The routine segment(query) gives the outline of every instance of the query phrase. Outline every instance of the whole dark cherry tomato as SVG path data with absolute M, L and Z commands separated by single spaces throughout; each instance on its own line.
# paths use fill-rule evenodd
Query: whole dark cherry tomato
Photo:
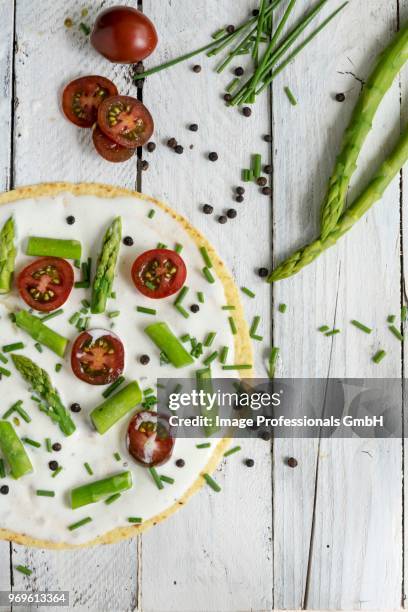
M 76 339 L 73 345 L 71 355 L 71 366 L 74 373 L 78 378 L 92 385 L 103 385 L 112 383 L 121 375 L 124 369 L 124 347 L 119 337 L 110 331 L 97 329 L 83 331 Z
M 19 292 L 23 300 L 32 308 L 38 311 L 49 312 L 58 308 L 64 304 L 68 298 L 73 286 L 74 280 L 74 274 L 72 266 L 64 259 L 49 257 L 43 257 L 36 260 L 24 268 L 20 273 L 17 280 L 17 284 Z
M 71 122 L 80 127 L 89 128 L 96 122 L 98 107 L 105 98 L 117 95 L 118 92 L 116 86 L 109 79 L 99 76 L 87 76 L 73 80 L 65 87 L 62 97 L 62 107 L 66 116 Z
M 186 280 L 187 272 L 185 264 L 182 258 L 174 251 L 166 249 L 154 249 L 145 252 L 138 256 L 133 265 L 131 273 L 133 281 L 137 289 L 144 295 L 150 298 L 157 299 L 164 298 L 174 294 L 182 287 Z
M 148 57 L 154 50 L 158 41 L 156 30 L 150 19 L 143 13 L 131 7 L 118 6 L 107 9 L 99 14 L 94 25 L 90 40 L 94 48 L 102 55 L 110 61 L 116 63 L 135 63 Z
M 129 452 L 138 463 L 146 467 L 158 466 L 166 462 L 170 458 L 173 451 L 175 441 L 171 434 L 168 418 L 160 413 L 150 411 L 146 410 L 138 413 L 132 418 L 128 426 L 127 439 L 127 443 Z

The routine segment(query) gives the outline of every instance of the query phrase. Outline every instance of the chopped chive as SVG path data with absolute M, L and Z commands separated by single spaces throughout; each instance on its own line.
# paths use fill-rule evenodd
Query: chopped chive
M 224 370 L 247 370 L 252 369 L 253 366 L 250 364 L 235 364 L 231 365 L 223 365 L 222 368 Z
M 6 353 L 18 350 L 24 349 L 25 347 L 24 343 L 20 342 L 16 342 L 18 343 L 7 344 L 9 345 L 3 345 L 2 350 L 5 354 Z
M 71 531 L 76 530 L 76 529 L 81 527 L 90 522 L 93 520 L 91 517 L 87 517 L 79 521 L 68 526 L 68 529 Z
M 75 281 L 74 287 L 79 289 L 82 288 L 86 289 L 90 287 L 90 282 L 88 281 L 77 281 L 76 283 Z
M 216 332 L 209 332 L 204 341 L 203 345 L 206 347 L 210 347 L 212 344 L 216 336 Z
M 117 295 L 116 297 L 116 292 L 114 291 L 112 291 L 110 295 L 111 299 L 116 299 Z
M 163 484 L 155 468 L 153 467 L 149 467 L 151 468 L 148 468 L 151 475 L 158 489 L 163 489 Z
M 87 299 L 83 299 L 82 301 L 81 299 L 81 305 L 82 303 L 83 307 L 89 309 L 90 307 L 90 303 Z M 111 296 L 112 298 L 112 293 Z
M 154 216 L 156 211 L 154 209 L 150 209 L 150 210 L 147 216 L 148 216 L 149 219 L 152 219 Z
M 120 311 L 116 310 L 118 311 L 112 311 L 108 313 L 108 316 L 110 319 L 118 317 L 120 315 Z
M 80 313 L 86 315 L 88 313 L 88 309 L 84 307 L 80 309 Z
M 270 351 L 268 363 L 268 374 L 270 379 L 273 379 L 275 375 L 276 363 L 280 350 L 278 347 L 272 347 Z
M 222 28 L 216 31 L 211 35 L 213 39 L 217 40 L 219 38 L 223 37 L 225 34 L 225 28 Z
M 109 397 L 124 381 L 126 377 L 120 376 L 119 378 L 106 389 L 103 391 L 102 395 L 105 399 Z
M 406 305 L 403 305 L 401 309 L 401 322 L 405 322 L 407 318 L 407 315 L 408 309 Z
M 292 92 L 288 86 L 286 86 L 285 88 L 284 86 L 284 91 L 289 101 L 292 106 L 296 106 L 297 105 L 297 101 L 295 97 Z
M 22 400 L 19 400 L 13 404 L 12 405 L 3 415 L 2 418 L 4 420 L 10 417 L 16 409 L 17 407 L 22 405 Z
M 392 314 L 391 314 L 387 317 L 387 321 L 389 324 L 393 324 L 395 322 L 396 318 L 396 316 Z
M 202 449 L 211 447 L 211 443 L 207 442 L 208 443 L 204 443 L 196 444 L 196 448 L 198 449 Z
M 112 495 L 105 500 L 105 504 L 109 505 L 113 503 L 118 499 L 121 497 L 121 493 L 117 493 Z
M 221 364 L 225 364 L 228 356 L 229 348 L 228 346 L 223 346 L 223 347 L 219 355 L 219 360 Z
M 90 280 L 89 275 L 88 266 L 87 262 L 82 262 L 81 267 L 82 276 L 83 280 L 88 281 Z
M 252 157 L 252 166 L 253 178 L 259 178 L 261 174 L 262 160 L 262 158 L 260 154 L 254 154 Z
M 11 372 L 8 370 L 2 367 L 0 367 L 0 374 L 5 376 L 7 377 L 11 376 Z
M 158 244 L 157 242 L 157 247 L 155 248 L 162 249 L 167 249 L 167 245 L 165 243 L 159 242 Z
M 36 448 L 40 448 L 41 446 L 42 445 L 38 442 L 27 437 L 25 437 L 21 439 L 23 442 L 32 446 Z
M 41 403 L 41 400 L 37 397 L 32 395 L 30 398 L 32 400 L 38 403 Z
M 240 81 L 241 80 L 237 77 L 231 81 L 225 89 L 226 93 L 230 93 L 236 88 Z
M 5 469 L 4 460 L 0 458 L 0 478 L 5 478 L 6 474 Z
M 130 517 L 126 520 L 130 523 L 142 523 L 142 518 L 138 517 Z
M 318 331 L 323 333 L 329 330 L 329 326 L 325 325 L 323 325 L 318 328 Z
M 208 473 L 204 473 L 203 476 L 207 483 L 215 492 L 219 492 L 221 491 L 221 487 L 220 486 Z
M 329 337 L 332 336 L 339 334 L 342 331 L 339 329 L 334 329 L 330 331 L 325 333 L 325 336 Z
M 22 565 L 18 565 L 15 569 L 21 573 L 27 576 L 29 576 L 32 574 L 32 570 L 27 567 Z
M 241 291 L 249 297 L 251 298 L 255 298 L 255 293 L 253 292 L 249 289 L 245 287 L 241 287 Z
M 114 455 L 113 455 L 116 461 L 121 461 L 121 454 L 120 456 L 119 452 L 115 452 Z
M 20 416 L 26 423 L 30 423 L 31 422 L 31 418 L 28 414 L 22 407 L 21 403 L 18 403 L 15 408 L 16 411 Z
M 235 321 L 233 317 L 231 315 L 228 319 L 231 331 L 233 335 L 236 335 L 237 333 L 237 329 Z
M 0 354 L 0 361 L 4 364 L 8 363 L 8 359 L 1 353 Z
M 254 341 L 259 341 L 259 342 L 263 341 L 263 336 L 258 336 L 260 335 L 253 334 L 252 336 L 251 334 L 251 339 L 256 340 Z
M 252 337 L 255 335 L 259 325 L 261 318 L 259 315 L 256 315 L 253 320 L 250 329 L 250 337 Z
M 88 474 L 92 476 L 94 474 L 92 469 L 88 462 L 85 462 L 84 465 L 85 468 L 88 473 Z
M 172 478 L 164 475 L 160 475 L 160 477 L 161 481 L 165 482 L 169 484 L 174 484 L 175 480 L 175 479 Z
M 218 351 L 214 351 L 203 360 L 203 364 L 206 366 L 208 366 L 216 359 L 218 355 Z
M 79 312 L 75 312 L 69 319 L 69 323 L 73 325 L 75 325 L 80 317 L 80 313 Z
M 48 497 L 55 497 L 55 493 L 54 491 L 46 490 L 40 490 L 40 489 L 35 491 L 37 496 Z
M 386 355 L 386 353 L 384 350 L 380 350 L 373 356 L 372 360 L 374 363 L 379 364 Z
M 178 312 L 185 318 L 189 318 L 189 314 L 184 308 L 181 304 L 176 304 L 175 307 Z
M 175 300 L 174 305 L 176 305 L 181 304 L 189 290 L 189 287 L 185 286 L 180 290 Z
M 403 336 L 399 330 L 393 325 L 391 325 L 390 324 L 389 329 L 398 340 L 403 341 Z
M 199 302 L 200 303 L 204 303 L 205 301 L 205 297 L 203 292 L 199 291 L 198 293 L 197 291 L 197 298 Z
M 190 338 L 189 334 L 184 334 L 184 335 L 180 337 L 180 340 L 184 343 L 188 342 L 190 339 Z
M 47 452 L 52 452 L 52 445 L 50 437 L 45 439 L 45 444 Z
M 84 320 L 84 330 L 85 330 L 89 329 L 90 323 L 90 317 L 86 317 Z M 112 322 L 111 327 L 112 328 L 114 324 Z
M 52 478 L 55 478 L 63 469 L 62 465 L 61 467 L 60 465 L 52 474 Z
M 356 327 L 362 331 L 368 334 L 372 333 L 372 329 L 366 326 L 357 320 L 351 320 L 351 323 Z
M 136 311 L 142 313 L 152 315 L 156 315 L 157 313 L 158 312 L 154 309 L 149 308 L 140 306 L 136 306 Z
M 76 259 L 75 261 L 74 259 L 74 267 L 78 268 L 79 270 L 81 266 L 81 264 L 80 260 Z
M 79 27 L 80 30 L 87 36 L 90 34 L 91 30 L 91 29 L 88 25 L 83 22 L 80 22 Z
M 242 178 L 243 182 L 249 182 L 253 180 L 254 176 L 253 170 L 251 169 L 243 169 L 242 172 Z
M 147 388 L 147 389 L 143 391 L 143 396 L 146 397 L 153 394 L 154 393 L 154 389 L 152 388 Z
M 55 366 L 55 370 L 57 373 L 61 371 L 62 367 L 62 364 L 61 363 L 57 363 Z
M 212 262 L 210 258 L 207 250 L 205 246 L 203 246 L 199 249 L 202 256 L 205 264 L 207 268 L 212 268 L 213 266 Z
M 280 303 L 278 307 L 278 311 L 281 313 L 285 313 L 287 309 L 287 305 L 284 303 Z
M 47 321 L 60 315 L 63 314 L 64 310 L 62 308 L 53 312 L 41 317 L 41 320 L 42 322 Z
M 202 270 L 202 272 L 207 281 L 212 284 L 213 282 L 214 284 L 215 280 L 208 267 L 204 267 Z
M 240 446 L 236 446 L 232 448 L 225 452 L 223 456 L 226 457 L 227 457 L 241 450 L 241 448 Z
M 224 305 L 223 307 L 222 305 L 222 310 L 235 310 L 235 306 L 231 305 Z
M 34 346 L 39 353 L 42 353 L 43 352 L 43 348 L 41 344 L 38 342 L 34 344 Z
M 175 252 L 179 254 L 180 253 L 181 253 L 183 249 L 183 245 L 179 243 L 177 243 L 174 248 Z

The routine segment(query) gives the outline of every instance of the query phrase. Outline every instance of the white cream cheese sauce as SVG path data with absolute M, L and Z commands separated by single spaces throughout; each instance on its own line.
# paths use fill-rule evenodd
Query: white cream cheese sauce
M 197 439 L 177 439 L 172 458 L 157 471 L 175 479 L 174 485 L 165 484 L 162 490 L 157 489 L 148 470 L 136 464 L 126 449 L 126 432 L 131 413 L 101 437 L 93 428 L 89 418 L 89 412 L 103 401 L 102 392 L 105 387 L 93 386 L 79 380 L 72 373 L 70 363 L 70 348 L 78 332 L 67 320 L 81 308 L 81 299 L 90 298 L 90 291 L 74 288 L 64 307 L 64 313 L 46 324 L 69 339 L 70 344 L 63 360 L 44 346 L 41 355 L 34 347 L 35 342 L 24 331 L 17 329 L 8 316 L 15 308 L 27 308 L 15 288 L 10 294 L 0 297 L 0 346 L 20 340 L 27 346 L 21 353 L 31 358 L 49 373 L 67 408 L 75 401 L 83 408 L 79 414 L 71 414 L 78 430 L 67 439 L 30 397 L 28 386 L 9 361 L 6 365 L 13 375 L 0 381 L 0 418 L 16 400 L 23 400 L 23 406 L 32 419 L 30 423 L 21 422 L 16 428 L 19 437 L 27 436 L 41 443 L 41 448 L 26 447 L 35 470 L 17 481 L 8 476 L 0 482 L 10 486 L 9 495 L 0 495 L 0 527 L 38 539 L 77 544 L 84 543 L 117 527 L 130 526 L 126 518 L 136 516 L 146 520 L 160 513 L 178 500 L 193 483 L 208 461 L 217 442 L 213 440 L 209 449 L 196 449 Z M 57 196 L 29 199 L 0 206 L 0 226 L 13 214 L 16 222 L 18 254 L 16 262 L 17 273 L 32 259 L 24 255 L 26 240 L 31 235 L 80 240 L 83 248 L 82 260 L 91 255 L 94 267 L 104 232 L 115 216 L 121 215 L 123 223 L 123 236 L 130 235 L 134 241 L 133 247 L 121 246 L 114 288 L 117 298 L 108 302 L 107 311 L 120 310 L 120 316 L 114 319 L 114 332 L 121 338 L 125 348 L 125 374 L 127 381 L 138 379 L 141 388 L 155 387 L 158 377 L 191 377 L 202 365 L 202 360 L 211 350 L 204 348 L 204 354 L 192 367 L 176 370 L 170 365 L 160 366 L 158 350 L 142 330 L 153 321 L 166 321 L 177 336 L 187 333 L 202 341 L 209 331 L 217 332 L 211 351 L 226 345 L 230 347 L 229 362 L 233 362 L 233 338 L 227 320 L 230 313 L 220 309 L 226 303 L 223 287 L 220 281 L 210 284 L 202 276 L 203 261 L 196 244 L 184 229 L 168 214 L 150 202 L 127 197 L 108 199 L 92 196 L 76 197 L 66 192 Z M 183 245 L 182 256 L 188 268 L 187 284 L 190 288 L 184 303 L 186 307 L 198 302 L 196 293 L 201 290 L 205 295 L 205 303 L 200 305 L 200 311 L 184 319 L 173 306 L 174 296 L 163 300 L 149 300 L 136 291 L 129 272 L 136 256 L 147 249 L 155 248 L 159 241 L 173 248 L 177 242 Z M 125 469 L 132 471 L 133 488 L 110 506 L 102 502 L 75 510 L 70 509 L 69 493 L 72 488 L 116 473 Z M 92 315 L 90 328 L 109 328 L 112 321 L 105 315 Z M 69 531 L 67 526 L 87 516 L 92 517 L 92 522 L 74 531 Z M 46 437 L 63 445 L 60 452 L 47 452 L 45 446 Z M 63 469 L 54 479 L 47 463 L 55 459 Z M 157 317 L 136 312 L 136 305 L 157 309 Z M 36 489 L 54 490 L 55 498 L 37 497 Z M 224 376 L 217 359 L 212 365 L 213 376 Z M 152 358 L 147 366 L 140 365 L 139 357 L 146 353 Z M 184 468 L 176 468 L 175 461 L 179 458 L 186 460 Z M 76 220 L 75 225 L 68 225 L 65 218 L 72 214 Z M 94 473 L 91 477 L 83 465 L 89 463 Z M 154 219 L 148 219 L 148 211 L 155 207 Z M 54 369 L 58 362 L 63 366 L 59 374 Z M 118 462 L 113 455 L 118 452 L 122 459 Z M 76 281 L 80 272 L 75 269 Z

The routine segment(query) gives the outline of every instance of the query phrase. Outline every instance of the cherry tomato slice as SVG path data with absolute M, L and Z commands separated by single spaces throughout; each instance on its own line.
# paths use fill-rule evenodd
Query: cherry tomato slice
M 131 420 L 128 427 L 127 438 L 127 443 L 129 452 L 138 463 L 146 467 L 158 466 L 168 461 L 172 454 L 175 441 L 171 434 L 171 431 L 167 417 L 160 413 L 149 411 L 143 411 L 136 414 Z
M 79 379 L 93 385 L 105 385 L 114 382 L 122 373 L 124 369 L 124 348 L 120 339 L 112 332 L 101 329 L 95 329 L 82 332 L 76 339 L 73 345 L 71 355 L 71 366 L 74 373 Z
M 133 281 L 137 289 L 144 295 L 150 298 L 157 299 L 167 297 L 174 294 L 182 287 L 186 280 L 187 272 L 185 264 L 182 258 L 174 251 L 166 249 L 154 249 L 142 253 L 134 262 L 131 273 Z
M 39 311 L 49 312 L 58 308 L 64 304 L 68 298 L 73 286 L 74 280 L 74 274 L 72 266 L 64 259 L 49 257 L 44 257 L 36 260 L 24 268 L 20 273 L 17 280 L 18 290 L 23 300 L 32 308 Z
M 97 118 L 98 107 L 105 98 L 117 95 L 118 91 L 115 85 L 109 79 L 99 76 L 89 76 L 76 79 L 72 81 L 65 87 L 62 97 L 62 106 L 65 114 L 69 121 L 82 128 L 90 128 L 96 122 Z
M 98 124 L 101 129 L 111 140 L 124 147 L 133 149 L 136 147 L 144 145 L 150 138 L 153 132 L 154 126 L 152 117 L 149 111 L 140 101 L 133 97 L 117 95 L 106 99 L 100 105 L 98 111 Z
M 119 145 L 106 136 L 100 129 L 98 125 L 95 125 L 93 131 L 93 141 L 96 151 L 106 160 L 115 163 L 124 162 L 131 158 L 135 154 L 135 149 L 126 148 Z

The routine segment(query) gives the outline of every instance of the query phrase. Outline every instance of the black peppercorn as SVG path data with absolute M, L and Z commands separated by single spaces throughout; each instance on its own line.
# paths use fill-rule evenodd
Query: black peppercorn
M 270 433 L 267 431 L 261 431 L 259 434 L 259 438 L 265 441 L 269 441 L 271 437 Z
M 273 170 L 273 166 L 269 164 L 264 166 L 264 172 L 267 174 L 272 174 Z
M 340 102 L 344 102 L 346 98 L 345 94 L 343 93 L 337 93 L 335 97 L 336 101 Z
M 246 117 L 250 117 L 252 113 L 252 111 L 250 107 L 244 107 L 242 110 L 243 115 Z
M 126 246 L 133 246 L 134 242 L 133 238 L 130 236 L 125 236 L 123 240 L 123 244 Z
M 233 96 L 229 93 L 225 93 L 224 95 L 224 99 L 226 102 L 230 102 L 233 98 Z
M 269 143 L 272 142 L 272 136 L 270 135 L 264 135 L 263 139 L 265 139 L 263 140 Z
M 223 215 L 222 215 L 218 217 L 218 222 L 221 224 L 225 224 L 227 221 L 227 217 Z
M 236 187 L 236 193 L 239 195 L 243 195 L 245 192 L 245 188 L 241 186 L 237 186 L 239 187 Z
M 175 148 L 177 144 L 177 140 L 173 137 L 167 141 L 167 145 L 171 148 Z
M 62 445 L 59 443 L 55 443 L 52 445 L 52 449 L 56 452 L 58 452 L 62 449 Z
M 237 215 L 237 211 L 234 209 L 229 209 L 226 214 L 227 214 L 227 217 L 231 219 L 235 218 Z
M 147 365 L 150 361 L 150 357 L 147 355 L 145 354 L 140 357 L 140 363 L 143 365 Z
M 174 149 L 174 151 L 178 154 L 182 154 L 184 150 L 183 146 L 179 145 L 176 145 Z
M 291 457 L 287 459 L 287 465 L 292 468 L 293 468 L 297 467 L 298 463 L 298 462 L 295 458 Z
M 264 277 L 268 276 L 268 270 L 266 268 L 262 267 L 258 269 L 258 274 L 260 277 Z
M 77 413 L 79 413 L 81 411 L 81 407 L 79 403 L 73 403 L 70 408 L 72 412 Z
M 213 162 L 217 161 L 218 159 L 218 154 L 215 152 L 210 152 L 208 156 L 209 160 Z
M 199 306 L 196 304 L 192 304 L 190 307 L 191 312 L 196 313 L 200 310 Z
M 272 192 L 271 188 L 269 187 L 263 187 L 262 190 L 262 194 L 270 196 Z
M 7 495 L 9 492 L 9 487 L 8 485 L 4 485 L 0 487 L 0 493 L 3 495 Z
M 256 17 L 257 16 L 259 15 L 259 9 L 255 9 L 253 10 L 252 11 L 252 16 Z
M 181 468 L 185 466 L 185 461 L 182 459 L 177 459 L 175 463 L 177 467 Z
M 149 164 L 147 160 L 138 160 L 137 165 L 138 169 L 145 171 L 149 168 Z
M 241 77 L 244 73 L 244 69 L 242 67 L 238 67 L 234 70 L 234 74 L 239 77 L 240 75 Z
M 198 124 L 197 124 L 193 123 L 195 124 L 190 124 L 189 129 L 190 131 L 197 132 L 198 130 Z
M 135 73 L 138 74 L 142 74 L 144 71 L 144 65 L 142 61 L 138 61 L 135 67 Z
M 205 214 L 212 214 L 213 210 L 214 210 L 213 206 L 212 206 L 208 204 L 204 204 L 202 209 Z
M 156 148 L 156 144 L 152 141 L 151 141 L 147 143 L 147 147 L 146 147 L 149 152 L 153 152 Z
M 202 72 L 201 71 L 201 66 L 197 64 L 198 65 L 194 65 L 193 67 L 193 71 L 196 73 Z
M 254 460 L 252 459 L 246 459 L 245 461 L 245 465 L 248 467 L 253 467 L 254 465 Z
M 231 34 L 235 32 L 235 26 L 233 25 L 228 25 L 226 28 L 227 33 Z
M 75 223 L 75 217 L 71 215 L 69 215 L 66 219 L 67 224 L 72 225 Z
M 57 470 L 59 466 L 57 461 L 53 460 L 48 463 L 49 468 L 51 471 L 55 471 Z
M 235 199 L 237 201 L 235 202 L 242 203 L 244 201 L 244 197 L 241 195 L 237 195 Z
M 260 177 L 256 179 L 256 182 L 259 186 L 264 187 L 266 184 L 267 186 L 267 179 L 264 177 Z

